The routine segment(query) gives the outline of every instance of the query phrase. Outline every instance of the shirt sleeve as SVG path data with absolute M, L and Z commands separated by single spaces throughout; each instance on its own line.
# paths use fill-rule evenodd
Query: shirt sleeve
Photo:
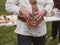
M 47 11 L 47 15 L 48 17 L 51 12 L 53 8 L 54 4 L 53 0 L 47 0 L 47 2 L 44 9 Z
M 5 7 L 7 11 L 8 12 L 12 13 L 19 14 L 19 9 L 20 11 L 21 6 L 18 6 L 19 0 L 7 0 L 5 6 Z

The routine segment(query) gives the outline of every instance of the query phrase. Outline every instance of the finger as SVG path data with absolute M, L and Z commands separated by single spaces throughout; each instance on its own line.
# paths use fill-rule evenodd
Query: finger
M 41 15 L 36 21 L 37 23 L 41 22 L 42 18 Z
M 28 19 L 26 14 L 27 13 L 23 14 L 24 18 L 26 21 L 27 23 L 28 21 Z
M 36 20 L 41 16 L 39 15 L 37 15 L 35 19 Z
M 26 15 L 29 20 L 32 14 L 29 12 L 27 12 Z
M 26 23 L 31 27 L 32 27 L 32 22 L 30 20 Z
M 42 17 L 39 21 L 38 20 L 36 25 L 37 25 L 42 21 Z
M 36 21 L 37 23 L 40 22 L 41 18 L 38 18 Z
M 28 20 L 25 15 L 24 18 L 26 21 L 27 23 L 28 21 Z
M 39 18 L 36 20 L 38 20 L 43 17 L 43 14 L 40 14 Z
M 29 21 L 31 21 L 29 13 L 25 13 L 24 17 L 27 23 L 29 23 Z
M 43 18 L 41 18 L 37 21 L 40 22 L 41 22 Z
M 36 20 L 41 16 L 39 15 L 37 15 L 35 19 Z
M 42 18 L 41 14 L 38 19 L 37 20 L 37 21 L 41 19 Z

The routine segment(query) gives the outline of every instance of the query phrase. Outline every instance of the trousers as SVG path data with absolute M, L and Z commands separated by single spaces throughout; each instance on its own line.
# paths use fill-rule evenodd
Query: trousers
M 56 21 L 52 22 L 52 34 L 51 34 L 53 38 L 56 38 L 58 33 L 59 33 L 58 37 L 59 43 L 60 41 L 60 21 Z
M 46 41 L 46 35 L 39 37 L 26 36 L 25 35 L 17 34 L 18 44 L 19 45 L 45 45 L 45 41 L 46 43 L 45 39 Z

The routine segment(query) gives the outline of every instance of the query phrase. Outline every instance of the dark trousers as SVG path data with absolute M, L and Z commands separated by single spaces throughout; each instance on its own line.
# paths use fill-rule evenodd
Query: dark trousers
M 45 43 L 46 35 L 40 37 L 36 37 L 28 36 L 17 34 L 18 41 L 18 45 L 45 45 Z
M 57 35 L 59 31 L 59 35 L 58 39 L 60 43 L 60 21 L 55 21 L 53 22 L 52 23 L 52 36 L 54 39 L 58 36 Z

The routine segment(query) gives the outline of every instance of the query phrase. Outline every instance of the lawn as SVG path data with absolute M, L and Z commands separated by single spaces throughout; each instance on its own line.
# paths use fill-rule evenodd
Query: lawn
M 17 27 L 15 26 L 0 26 L 0 45 L 17 45 L 17 41 L 16 34 L 14 32 L 15 28 Z M 47 27 L 47 36 L 48 36 L 46 40 L 46 45 L 57 45 L 58 41 L 58 39 L 54 40 L 56 41 L 49 42 L 48 39 L 51 34 L 51 21 L 50 23 L 46 23 Z M 6 15 L 10 14 L 6 12 L 5 8 L 4 4 L 5 6 L 5 1 L 7 0 L 0 0 L 0 15 L 8 14 Z

